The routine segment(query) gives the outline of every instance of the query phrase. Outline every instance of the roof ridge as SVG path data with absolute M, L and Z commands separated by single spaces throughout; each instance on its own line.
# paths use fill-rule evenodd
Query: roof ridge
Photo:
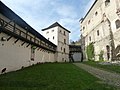
M 60 24 L 56 21 L 56 22 L 46 28 L 42 29 L 42 31 L 44 31 L 51 28 L 58 26 L 64 29 L 70 33 L 70 31 L 65 28 Z

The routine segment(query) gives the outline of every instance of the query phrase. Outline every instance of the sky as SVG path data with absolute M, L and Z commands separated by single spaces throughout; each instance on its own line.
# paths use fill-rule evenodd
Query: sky
M 70 36 L 70 40 L 75 41 L 76 41 L 81 38 L 80 37 L 81 32 L 80 31 L 80 24 L 79 20 L 86 15 L 87 12 L 91 6 L 94 2 L 96 0 L 34 0 L 36 1 L 32 0 L 0 0 L 6 5 L 13 11 L 18 15 L 32 27 L 41 34 L 42 34 L 41 28 L 42 29 L 43 29 L 51 25 L 56 22 L 60 23 L 61 25 L 70 31 L 71 31 Z

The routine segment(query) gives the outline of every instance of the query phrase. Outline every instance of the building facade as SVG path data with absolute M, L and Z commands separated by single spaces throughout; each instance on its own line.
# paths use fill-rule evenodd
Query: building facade
M 71 32 L 62 26 L 57 22 L 55 22 L 55 23 L 44 29 L 42 29 L 43 33 L 43 36 L 47 39 L 53 43 L 57 46 L 55 57 L 56 56 L 57 63 L 58 62 L 68 62 L 69 60 L 69 33 Z
M 85 17 L 80 20 L 81 31 L 82 45 L 83 52 L 85 53 L 86 51 L 87 46 L 91 43 L 93 43 L 94 47 L 95 60 L 99 60 L 99 59 L 100 52 L 103 52 L 103 56 L 104 60 L 112 61 L 113 60 L 119 60 L 120 46 L 120 0 L 95 0 L 94 4 L 92 6 L 85 16 Z
M 36 64 L 48 62 L 69 62 L 69 52 L 70 54 L 69 47 L 69 35 L 70 31 L 65 28 L 58 23 L 56 22 L 48 27 L 49 28 L 42 29 L 44 36 L 43 36 L 29 25 L 20 17 L 16 14 L 10 9 L 0 1 L 0 70 L 1 74 L 4 72 L 8 72 L 18 70 L 22 68 L 30 66 Z M 76 54 L 75 58 L 77 56 Z

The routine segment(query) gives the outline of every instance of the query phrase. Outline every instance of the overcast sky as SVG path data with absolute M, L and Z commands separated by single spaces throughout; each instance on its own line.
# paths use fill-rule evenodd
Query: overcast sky
M 0 0 L 11 9 L 23 19 L 31 26 L 36 30 L 42 34 L 41 31 L 41 29 L 45 28 L 57 21 L 59 23 L 67 29 L 71 31 L 70 38 L 70 40 L 76 41 L 77 40 L 80 38 L 80 26 L 79 22 L 80 18 L 84 17 L 84 16 L 95 0 Z

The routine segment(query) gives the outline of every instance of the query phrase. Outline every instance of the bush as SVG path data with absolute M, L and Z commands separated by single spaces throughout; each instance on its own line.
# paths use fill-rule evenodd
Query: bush
M 94 60 L 94 55 L 95 57 L 94 51 L 94 47 L 93 43 L 90 43 L 87 47 L 86 51 L 88 59 L 89 60 Z
M 99 59 L 100 61 L 104 61 L 104 60 L 103 56 L 104 52 L 105 51 L 101 50 L 99 55 Z

